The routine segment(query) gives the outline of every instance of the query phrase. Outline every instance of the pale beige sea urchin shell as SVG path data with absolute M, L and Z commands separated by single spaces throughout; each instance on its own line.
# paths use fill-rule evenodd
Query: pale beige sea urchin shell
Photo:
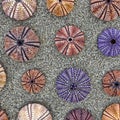
M 6 83 L 6 74 L 4 70 L 4 69 L 0 63 L 0 92 L 5 85 Z
M 35 0 L 3 0 L 2 2 L 2 6 L 5 13 L 5 14 L 11 18 L 13 18 L 17 20 L 25 20 L 32 16 L 35 11 L 37 7 L 37 1 Z
M 18 116 L 17 120 L 52 120 L 52 117 L 50 113 L 47 109 L 47 108 L 40 104 L 34 103 L 30 104 L 29 104 L 25 106 L 22 108 L 21 109 L 18 114 Z

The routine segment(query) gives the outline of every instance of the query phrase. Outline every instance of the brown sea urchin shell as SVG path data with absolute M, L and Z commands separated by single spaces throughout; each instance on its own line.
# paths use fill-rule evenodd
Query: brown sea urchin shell
M 42 74 L 39 70 L 35 69 L 31 69 L 29 70 L 23 74 L 21 83 L 22 83 L 23 88 L 28 92 L 31 93 L 36 93 L 40 92 L 43 87 L 44 87 L 45 83 L 45 75 L 44 77 L 43 72 Z
M 5 37 L 4 46 L 6 54 L 12 58 L 12 59 L 17 61 L 24 62 L 29 60 L 33 58 L 37 53 L 39 49 L 40 44 L 39 39 L 35 32 L 31 29 L 29 27 L 19 26 L 21 27 L 16 27 L 9 31 Z
M 49 11 L 53 14 L 57 16 L 64 16 L 71 12 L 74 6 L 74 0 L 47 0 L 47 7 Z
M 46 108 L 42 105 L 41 104 L 33 103 L 34 104 L 29 104 L 23 107 L 19 112 L 17 120 L 52 120 L 52 117 L 50 113 L 47 109 L 48 108 Z
M 120 16 L 120 0 L 91 0 L 91 10 L 94 15 L 98 18 L 105 21 L 109 21 L 117 19 L 118 16 Z
M 3 110 L 0 110 L 0 120 L 8 120 L 8 116 L 7 115 Z
M 0 92 L 6 83 L 6 74 L 4 70 L 4 69 L 0 63 Z
M 120 104 L 113 104 L 109 106 L 108 106 L 103 113 L 102 120 L 120 120 Z
M 2 6 L 5 13 L 5 14 L 11 18 L 13 18 L 17 20 L 25 20 L 32 16 L 36 9 L 37 5 L 37 4 L 36 0 L 3 0 L 2 2 Z
M 74 26 L 66 26 L 64 27 L 59 30 L 58 31 L 56 34 L 55 40 L 55 44 L 59 52 L 65 55 L 70 56 L 75 55 L 82 51 L 82 50 L 84 46 L 85 41 L 84 32 L 81 31 L 78 27 Z
M 118 70 L 113 70 L 108 72 L 107 72 L 103 78 L 103 83 L 102 81 L 103 87 L 103 88 L 105 92 L 106 93 L 111 96 L 120 96 L 120 71 Z

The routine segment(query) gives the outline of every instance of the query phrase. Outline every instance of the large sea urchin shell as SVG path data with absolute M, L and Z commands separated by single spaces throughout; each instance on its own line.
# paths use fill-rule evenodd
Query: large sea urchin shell
M 6 83 L 6 74 L 4 70 L 4 69 L 0 63 L 0 92 L 5 85 Z
M 120 0 L 91 0 L 91 10 L 94 15 L 98 18 L 105 21 L 109 21 L 117 19 L 118 16 L 120 16 Z
M 31 59 L 36 55 L 38 51 L 40 46 L 40 42 L 38 37 L 34 31 L 30 28 L 29 27 L 19 26 L 21 27 L 16 27 L 9 31 L 5 37 L 4 46 L 6 54 L 12 58 L 14 60 L 18 61 L 23 62 L 27 61 Z
M 74 0 L 47 0 L 47 7 L 49 11 L 53 14 L 57 16 L 65 16 L 66 15 L 72 11 L 74 6 Z
M 72 110 L 67 114 L 67 115 L 65 119 L 63 120 L 94 120 L 92 115 L 88 110 L 80 108 Z
M 52 117 L 50 113 L 47 109 L 48 108 L 46 108 L 42 105 L 41 104 L 33 103 L 34 104 L 29 104 L 25 106 L 22 108 L 21 109 L 19 112 L 17 120 L 52 120 Z
M 58 96 L 65 100 L 65 101 L 70 102 L 78 102 L 85 99 L 90 92 L 91 88 L 91 86 L 90 81 L 91 81 L 87 74 L 80 69 L 72 68 L 68 68 L 61 72 L 57 78 L 56 83 L 56 87 Z
M 109 106 L 105 109 L 103 113 L 102 120 L 120 120 L 120 104 L 115 104 L 117 103 L 113 104 Z
M 120 70 L 114 70 L 107 72 L 103 78 L 103 83 L 102 81 L 103 87 L 103 88 L 105 92 L 106 93 L 111 96 L 120 96 Z
M 65 55 L 70 56 L 75 55 L 82 51 L 82 50 L 84 46 L 85 41 L 84 34 L 78 27 L 74 26 L 66 26 L 64 27 L 59 30 L 58 31 L 56 34 L 55 40 L 55 44 L 59 52 Z
M 32 16 L 36 9 L 37 5 L 37 1 L 35 0 L 3 0 L 2 2 L 2 6 L 5 13 L 5 14 L 11 18 L 13 18 L 17 20 L 25 20 Z

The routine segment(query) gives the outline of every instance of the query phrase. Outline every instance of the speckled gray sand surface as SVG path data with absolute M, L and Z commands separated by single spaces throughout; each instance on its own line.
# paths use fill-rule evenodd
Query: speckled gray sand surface
M 72 109 L 78 107 L 86 108 L 90 110 L 96 120 L 101 120 L 101 117 L 103 109 L 110 104 L 115 102 L 119 102 L 120 98 L 118 97 L 110 97 L 105 94 L 102 89 L 101 80 L 104 74 L 111 69 L 120 69 L 120 56 L 113 58 L 109 57 L 109 58 L 102 55 L 97 48 L 97 36 L 101 31 L 103 29 L 107 27 L 115 27 L 120 29 L 120 18 L 112 22 L 105 22 L 101 21 L 96 18 L 90 13 L 90 9 L 89 0 L 76 0 L 75 8 L 68 16 L 60 18 L 54 16 L 50 14 L 46 8 L 45 0 L 38 0 L 38 6 L 37 11 L 31 19 L 22 22 L 18 22 L 10 19 L 4 15 L 2 8 L 0 3 L 0 61 L 3 63 L 7 73 L 7 83 L 3 90 L 0 93 L 0 104 L 1 108 L 6 110 L 6 111 L 9 116 L 10 120 L 16 120 L 19 109 L 30 102 L 36 102 L 40 103 L 44 105 L 49 109 L 52 114 L 54 120 L 63 120 L 67 112 Z M 3 39 L 5 35 L 11 28 L 20 25 L 27 25 L 34 29 L 40 38 L 41 44 L 41 49 L 35 58 L 26 63 L 18 63 L 9 58 L 4 52 L 3 45 Z M 72 67 L 70 66 L 75 66 L 81 68 L 86 71 L 89 75 L 91 79 L 92 89 L 91 93 L 88 96 L 84 101 L 74 104 L 64 102 L 64 101 L 57 96 L 55 89 L 55 84 L 56 78 L 61 71 L 65 68 Z M 55 34 L 57 30 L 65 25 L 69 25 L 73 24 L 81 28 L 85 32 L 85 36 L 86 40 L 85 47 L 82 52 L 78 55 L 70 58 L 62 55 L 58 52 L 54 45 L 54 40 Z M 21 76 L 24 72 L 31 68 L 37 68 L 44 72 L 47 79 L 47 82 L 45 87 L 39 94 L 31 95 L 25 91 L 23 89 L 20 82 L 21 80 Z

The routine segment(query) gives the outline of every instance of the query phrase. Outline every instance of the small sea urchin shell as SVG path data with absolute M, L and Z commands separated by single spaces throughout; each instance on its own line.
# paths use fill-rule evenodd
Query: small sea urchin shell
M 89 111 L 85 109 L 79 108 L 80 109 L 76 109 L 72 110 L 69 112 L 64 120 L 94 120 L 93 117 Z
M 17 61 L 24 62 L 29 60 L 33 58 L 37 53 L 39 49 L 40 45 L 39 39 L 38 37 L 33 30 L 28 27 L 20 26 L 21 27 L 16 27 L 9 31 L 9 32 L 5 37 L 4 46 L 6 54 L 12 58 L 12 59 Z
M 85 99 L 85 98 L 90 92 L 91 88 L 90 81 L 91 81 L 90 79 L 85 72 L 84 72 L 80 69 L 72 68 L 68 68 L 70 69 L 66 69 L 62 72 L 60 74 L 57 79 L 56 83 L 56 87 L 58 96 L 65 100 L 69 102 L 78 102 L 84 99 Z
M 103 54 L 103 55 L 108 56 L 113 56 L 111 57 L 118 56 L 120 53 L 120 30 L 118 30 L 114 28 L 108 28 L 104 30 L 103 30 L 98 37 L 98 47 Z
M 0 110 L 0 120 L 8 120 L 8 116 L 7 115 L 3 110 Z
M 2 6 L 5 13 L 5 14 L 11 18 L 13 18 L 17 20 L 25 20 L 32 16 L 36 9 L 37 5 L 37 4 L 36 0 L 3 0 L 2 2 Z
M 47 0 L 47 7 L 49 11 L 53 14 L 57 16 L 64 16 L 71 12 L 74 6 L 74 0 Z
M 55 44 L 59 52 L 65 55 L 66 55 L 70 56 L 75 55 L 82 51 L 82 50 L 84 46 L 85 41 L 84 34 L 78 27 L 74 26 L 66 26 L 61 29 L 57 31 L 59 32 L 56 33 L 55 41 Z
M 105 21 L 110 21 L 116 19 L 117 19 L 118 16 L 120 16 L 120 0 L 91 0 L 91 10 L 94 15 L 98 18 Z
M 35 69 L 31 69 L 29 70 L 23 74 L 22 78 L 22 82 L 21 80 L 23 88 L 28 92 L 32 93 L 36 93 L 40 92 L 43 87 L 44 87 L 45 83 L 45 75 L 44 77 L 43 72 L 42 74 L 39 70 Z
M 111 96 L 120 96 L 120 70 L 115 70 L 107 72 L 103 78 L 103 88 L 105 92 L 106 93 Z
M 108 106 L 103 113 L 102 120 L 120 120 L 120 104 L 113 104 L 109 106 Z
M 41 104 L 33 103 L 34 104 L 29 104 L 23 107 L 19 112 L 17 120 L 52 120 L 52 116 L 51 116 L 49 111 L 46 109 L 48 108 L 46 108 L 42 105 Z
M 0 63 L 0 92 L 5 85 L 6 83 L 6 74 L 4 70 L 4 69 Z

